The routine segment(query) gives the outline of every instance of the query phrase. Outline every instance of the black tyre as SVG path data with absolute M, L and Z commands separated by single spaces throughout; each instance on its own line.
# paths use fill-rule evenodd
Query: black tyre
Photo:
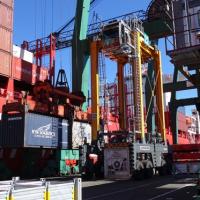
M 145 178 L 152 178 L 153 174 L 154 174 L 153 169 L 153 163 L 149 160 L 148 159 L 145 163 L 145 168 L 144 172 Z
M 154 168 L 148 168 L 146 169 L 145 170 L 145 178 L 152 178 L 154 174 L 153 169 Z
M 167 167 L 168 166 L 163 166 L 159 168 L 158 171 L 158 172 L 160 176 L 164 176 L 167 175 L 167 170 L 168 172 Z
M 146 163 L 145 172 L 145 178 L 152 178 L 153 174 L 154 176 L 153 165 L 151 161 L 147 161 Z
M 145 176 L 144 171 L 144 166 L 142 162 L 140 161 L 136 161 L 136 170 L 134 170 L 134 172 L 133 176 L 135 180 L 143 180 Z
M 167 175 L 168 171 L 168 169 L 166 161 L 163 159 L 162 159 L 161 163 L 161 167 L 158 168 L 158 172 L 160 176 L 164 176 Z

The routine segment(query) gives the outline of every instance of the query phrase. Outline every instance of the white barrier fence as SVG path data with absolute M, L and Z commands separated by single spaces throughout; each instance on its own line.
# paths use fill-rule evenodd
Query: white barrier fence
M 59 181 L 54 181 L 48 182 L 43 179 L 44 180 L 38 181 L 18 181 L 20 180 L 4 181 L 0 182 L 0 200 L 82 200 L 82 183 L 80 178 L 76 178 L 72 181 L 63 182 Z

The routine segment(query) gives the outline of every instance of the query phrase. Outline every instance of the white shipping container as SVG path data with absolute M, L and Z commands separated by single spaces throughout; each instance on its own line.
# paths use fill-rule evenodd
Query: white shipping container
M 16 58 L 21 58 L 21 59 L 30 63 L 33 63 L 34 57 L 33 53 L 23 49 L 22 48 L 15 45 L 13 45 L 13 56 L 18 57 Z
M 20 58 L 21 50 L 21 48 L 15 45 L 13 45 L 13 56 L 19 58 Z
M 87 143 L 91 144 L 92 137 L 91 134 L 91 125 L 87 123 L 79 122 L 73 122 L 72 133 L 72 147 L 75 148 L 76 148 L 84 144 L 85 139 Z
M 129 179 L 131 176 L 130 171 L 129 154 L 129 150 L 128 146 L 127 148 L 122 147 L 124 148 L 105 148 L 104 151 L 104 174 L 105 178 L 114 179 Z
M 171 98 L 171 92 L 166 92 L 168 93 L 164 93 L 164 104 L 165 110 L 166 112 L 169 105 Z
M 33 63 L 34 56 L 33 53 L 26 50 L 23 50 L 22 48 L 21 55 L 21 59 L 31 63 Z

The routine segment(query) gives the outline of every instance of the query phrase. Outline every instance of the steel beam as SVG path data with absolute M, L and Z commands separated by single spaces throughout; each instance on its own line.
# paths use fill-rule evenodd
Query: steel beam
M 174 87 L 171 91 L 171 100 L 169 104 L 170 118 L 170 124 L 172 132 L 173 138 L 173 144 L 177 144 L 178 142 L 178 130 L 177 126 L 178 128 L 177 115 L 177 107 L 174 105 L 176 100 L 176 90 Z M 178 72 L 178 67 L 177 69 L 174 65 L 174 67 L 173 84 L 175 85 L 177 84 Z
M 124 86 L 124 64 L 126 63 L 120 62 L 120 61 L 119 59 L 117 64 L 118 66 L 118 86 L 119 102 L 119 114 L 120 128 L 124 130 L 126 130 L 126 125 L 127 124 L 126 117 L 126 106 Z
M 200 113 L 200 104 L 198 104 L 200 103 L 196 104 L 196 108 L 198 112 L 198 116 Z M 197 89 L 198 98 L 200 98 L 200 87 L 198 84 Z M 200 71 L 198 68 L 196 71 L 197 76 L 200 77 Z
M 173 104 L 173 106 L 179 108 L 177 107 L 186 106 L 195 105 L 200 103 L 200 98 L 196 97 L 195 98 L 191 98 L 185 99 L 175 100 Z
M 155 75 L 156 81 L 156 85 L 155 89 L 156 99 L 157 108 L 158 118 L 157 124 L 158 132 L 161 133 L 163 141 L 166 142 L 166 136 L 165 121 L 164 106 L 163 89 L 162 71 L 161 56 L 159 51 L 155 51 L 154 60 L 155 58 L 154 65 Z
M 92 42 L 91 42 L 90 46 L 91 62 L 91 98 L 92 116 L 92 141 L 96 141 L 98 136 L 98 132 L 100 127 L 99 124 L 99 116 L 100 118 L 99 109 L 99 83 L 98 64 L 98 51 L 99 53 L 98 42 L 96 41 Z
M 163 87 L 164 93 L 169 92 L 170 92 L 174 89 L 177 91 L 187 90 L 191 89 L 195 89 L 197 87 L 195 86 L 190 82 L 188 81 L 180 81 L 174 84 L 175 83 L 167 83 L 163 84 Z
M 134 99 L 135 123 L 135 130 L 139 133 L 141 134 L 141 139 L 143 143 L 145 143 L 145 139 L 144 120 L 144 113 L 143 96 L 142 77 L 142 66 L 141 47 L 140 32 L 136 31 L 135 33 L 134 31 L 134 36 L 136 44 L 136 56 L 134 57 L 133 64 L 133 76 L 134 94 Z
M 155 76 L 153 68 L 154 63 L 153 59 L 148 65 L 147 76 L 145 86 L 146 107 L 147 111 L 146 109 L 147 114 L 146 118 L 147 126 L 147 130 L 150 134 L 151 133 L 155 132 L 155 114 L 153 113 L 154 101 L 154 91 L 152 91 L 154 87 L 155 83 L 154 85 Z
M 189 71 L 184 70 L 183 67 L 183 66 L 176 65 L 175 67 L 177 67 L 180 72 L 193 84 L 195 85 L 195 83 L 194 78 L 193 80 L 191 73 L 190 75 Z

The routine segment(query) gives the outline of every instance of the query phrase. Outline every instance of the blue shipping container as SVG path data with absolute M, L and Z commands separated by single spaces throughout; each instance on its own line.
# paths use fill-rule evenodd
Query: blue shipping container
M 68 124 L 67 120 L 50 116 L 46 116 L 33 113 L 26 113 L 22 115 L 8 115 L 5 117 L 3 117 L 3 128 L 5 134 L 1 134 L 0 141 L 1 146 L 8 147 L 32 147 L 55 148 L 59 148 L 68 149 Z

